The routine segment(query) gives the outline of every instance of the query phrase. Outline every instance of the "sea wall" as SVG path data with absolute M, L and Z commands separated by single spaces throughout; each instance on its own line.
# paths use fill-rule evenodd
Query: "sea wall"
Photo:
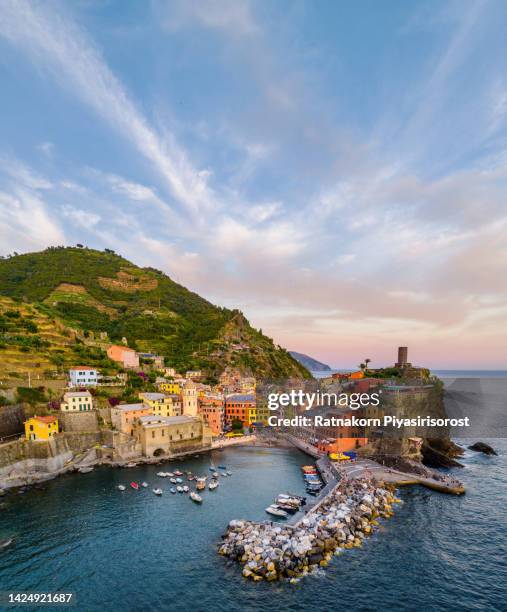
M 243 566 L 243 576 L 254 581 L 284 579 L 296 580 L 328 564 L 334 554 L 338 554 L 345 549 L 361 546 L 362 540 L 371 534 L 378 523 L 378 518 L 387 518 L 392 515 L 392 503 L 399 502 L 387 488 L 381 487 L 371 480 L 355 480 L 340 482 L 321 504 L 301 520 L 296 527 L 270 522 L 260 523 L 244 520 L 234 520 L 229 523 L 228 529 L 219 548 L 219 553 L 237 561 Z

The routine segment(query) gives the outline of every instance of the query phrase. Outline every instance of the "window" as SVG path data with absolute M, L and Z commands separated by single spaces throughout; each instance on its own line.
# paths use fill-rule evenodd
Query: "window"
M 155 438 L 155 431 L 152 431 L 152 438 Z

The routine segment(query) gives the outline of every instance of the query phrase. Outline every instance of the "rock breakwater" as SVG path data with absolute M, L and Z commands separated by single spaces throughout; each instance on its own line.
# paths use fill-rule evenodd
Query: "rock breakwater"
M 345 549 L 361 546 L 362 540 L 371 534 L 378 523 L 378 518 L 388 518 L 393 514 L 392 504 L 401 501 L 394 497 L 393 490 L 368 479 L 341 481 L 317 508 L 311 511 L 294 527 L 270 522 L 260 523 L 244 520 L 232 520 L 219 548 L 219 553 L 242 564 L 244 577 L 255 581 L 285 579 L 294 581 L 328 564 L 334 554 L 338 554 Z

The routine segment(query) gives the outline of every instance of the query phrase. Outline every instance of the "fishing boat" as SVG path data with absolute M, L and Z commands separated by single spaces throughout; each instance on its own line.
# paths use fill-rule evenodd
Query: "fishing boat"
M 195 492 L 191 492 L 190 495 L 191 500 L 197 503 L 202 503 L 203 499 L 202 498 L 199 494 Z
M 197 490 L 204 490 L 206 485 L 206 478 L 199 478 L 198 477 L 196 486 Z
M 185 485 L 183 487 L 182 486 L 183 492 L 188 493 L 189 491 L 189 487 L 186 485 Z
M 121 484 L 117 486 L 117 489 L 121 491 L 125 491 L 126 489 L 127 488 L 123 485 Z
M 82 474 L 88 473 L 92 471 L 93 471 L 93 467 L 82 467 L 78 469 L 78 472 Z
M 156 489 L 152 489 L 152 492 L 156 495 L 161 496 L 162 494 L 162 489 L 158 488 L 154 488 Z
M 283 518 L 287 518 L 288 514 L 283 510 L 279 509 L 276 505 L 272 505 L 265 509 L 266 513 L 279 517 Z
M 131 488 L 136 489 L 134 490 L 139 490 L 139 485 L 138 483 L 133 481 L 133 482 L 130 483 Z
M 170 491 L 172 494 L 176 494 L 177 492 L 176 488 L 175 487 L 171 487 L 170 490 Z
M 211 480 L 208 486 L 209 490 L 213 490 L 215 489 L 219 486 L 219 482 L 216 480 Z
M 147 488 L 149 486 L 147 482 L 142 482 L 141 485 L 143 488 Z
M 178 493 L 183 493 L 183 487 L 182 487 L 178 485 L 176 488 Z
M 174 478 L 170 478 L 170 482 L 174 484 L 178 484 L 176 483 L 178 482 L 176 478 L 172 477 Z

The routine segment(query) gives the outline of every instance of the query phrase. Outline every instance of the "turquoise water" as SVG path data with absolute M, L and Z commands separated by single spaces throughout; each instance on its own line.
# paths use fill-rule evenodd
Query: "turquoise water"
M 0 537 L 16 534 L 16 544 L 0 552 L 0 590 L 71 590 L 77 592 L 77 610 L 91 611 L 178 610 L 319 611 L 341 608 L 354 611 L 379 610 L 507 610 L 507 581 L 507 444 L 505 440 L 489 441 L 501 452 L 499 457 L 488 457 L 467 451 L 464 470 L 456 470 L 469 489 L 464 497 L 451 497 L 416 487 L 401 491 L 404 503 L 362 549 L 348 551 L 336 559 L 326 570 L 295 585 L 284 583 L 255 584 L 242 580 L 239 567 L 216 554 L 216 546 L 230 518 L 265 519 L 264 509 L 276 493 L 283 490 L 303 491 L 299 467 L 309 459 L 297 450 L 239 448 L 213 454 L 215 463 L 228 465 L 234 476 L 224 479 L 216 492 L 206 491 L 203 506 L 196 506 L 186 497 L 166 492 L 160 499 L 149 490 L 117 492 L 115 485 L 133 480 L 161 483 L 166 490 L 170 483 L 154 476 L 158 470 L 189 469 L 197 473 L 206 473 L 210 462 L 206 455 L 189 461 L 125 470 L 98 469 L 89 474 L 68 476 L 48 483 L 46 490 L 5 498 L 7 506 L 0 512 Z

